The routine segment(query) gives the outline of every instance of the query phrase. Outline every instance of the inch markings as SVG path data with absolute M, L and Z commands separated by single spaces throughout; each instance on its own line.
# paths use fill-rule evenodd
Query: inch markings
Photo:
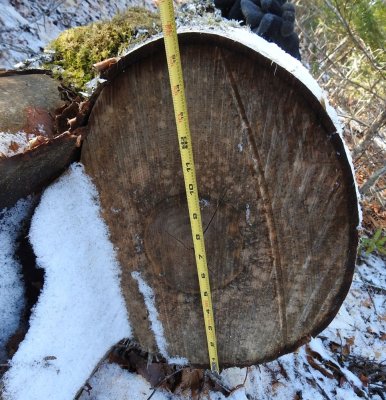
M 210 367 L 212 372 L 219 373 L 219 367 L 214 319 L 207 263 L 199 200 L 191 137 L 189 125 L 179 48 L 174 13 L 173 0 L 159 0 L 159 4 L 169 75 L 172 96 L 177 129 L 178 139 L 190 220 L 200 290 L 205 326 L 208 348 Z

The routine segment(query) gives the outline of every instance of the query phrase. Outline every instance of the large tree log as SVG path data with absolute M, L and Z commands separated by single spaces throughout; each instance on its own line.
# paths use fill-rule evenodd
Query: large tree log
M 59 83 L 43 71 L 35 70 L 22 73 L 6 72 L 0 74 L 0 142 L 9 146 L 6 152 L 0 154 L 0 209 L 11 206 L 19 199 L 40 191 L 43 187 L 61 174 L 70 163 L 78 157 L 76 145 L 77 136 L 71 133 L 63 133 L 71 127 L 67 124 L 67 116 L 75 117 L 78 113 L 78 105 L 70 99 L 63 100 Z M 68 113 L 72 107 L 72 112 Z
M 247 365 L 271 359 L 291 350 L 326 327 L 338 311 L 351 282 L 356 254 L 358 217 L 356 193 L 352 174 L 342 141 L 324 107 L 308 88 L 290 73 L 259 52 L 242 39 L 207 32 L 186 32 L 180 36 L 182 58 L 210 273 L 220 362 L 222 366 Z M 195 366 L 207 366 L 207 349 L 177 140 L 163 42 L 159 39 L 148 43 L 129 54 L 108 70 L 104 77 L 109 80 L 97 100 L 90 117 L 89 134 L 82 149 L 82 160 L 99 190 L 104 217 L 109 226 L 122 268 L 122 287 L 136 340 L 145 351 L 156 352 L 160 350 L 150 329 L 151 325 L 144 299 L 131 272 L 138 271 L 155 293 L 155 303 L 168 345 L 168 354 L 186 357 Z

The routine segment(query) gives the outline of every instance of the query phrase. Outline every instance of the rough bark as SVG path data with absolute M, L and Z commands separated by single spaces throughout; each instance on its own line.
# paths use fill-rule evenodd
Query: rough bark
M 341 140 L 323 107 L 307 88 L 288 72 L 253 50 L 217 34 L 187 33 L 181 35 L 181 50 L 204 228 L 211 282 L 220 361 L 222 366 L 248 365 L 271 359 L 294 349 L 310 335 L 315 335 L 327 326 L 339 309 L 351 282 L 355 259 L 357 239 L 357 203 L 352 174 Z M 207 349 L 176 133 L 163 44 L 160 40 L 151 42 L 120 60 L 103 76 L 109 80 L 97 100 L 90 117 L 89 132 L 82 151 L 82 160 L 98 189 L 103 210 L 122 269 L 122 287 L 136 340 L 145 351 L 158 352 L 143 297 L 131 273 L 138 270 L 154 292 L 156 305 L 168 345 L 168 354 L 187 357 L 194 366 L 207 366 Z

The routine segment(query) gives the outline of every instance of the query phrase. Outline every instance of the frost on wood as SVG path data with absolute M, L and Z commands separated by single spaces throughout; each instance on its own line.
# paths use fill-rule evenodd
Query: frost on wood
M 132 336 L 119 285 L 119 268 L 106 226 L 100 216 L 97 192 L 80 164 L 74 164 L 67 173 L 45 191 L 33 217 L 30 232 L 30 240 L 37 258 L 37 264 L 45 270 L 45 284 L 30 321 L 30 329 L 11 362 L 11 367 L 4 377 L 5 389 L 4 398 L 11 400 L 39 400 L 44 399 L 67 400 L 72 399 L 99 362 L 112 346 L 120 340 Z
M 4 363 L 6 359 L 5 345 L 10 337 L 18 328 L 24 305 L 24 288 L 21 273 L 21 267 L 15 256 L 16 247 L 17 245 L 16 240 L 21 228 L 21 224 L 30 211 L 32 200 L 20 200 L 13 208 L 0 210 L 0 363 Z
M 167 360 L 169 364 L 184 365 L 188 365 L 188 360 L 182 357 L 170 357 L 167 349 L 168 345 L 165 338 L 164 334 L 164 330 L 160 321 L 159 318 L 155 303 L 155 296 L 153 291 L 149 285 L 145 282 L 141 275 L 139 271 L 135 271 L 130 275 L 137 281 L 139 289 L 144 298 L 144 301 L 148 312 L 152 330 L 154 334 L 156 343 L 159 351 L 162 356 Z

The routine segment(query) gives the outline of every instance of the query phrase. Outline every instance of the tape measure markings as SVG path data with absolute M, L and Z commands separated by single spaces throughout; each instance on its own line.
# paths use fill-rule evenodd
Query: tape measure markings
M 179 48 L 174 15 L 174 9 L 172 0 L 160 0 L 159 3 L 162 27 L 164 35 L 164 39 L 174 110 L 177 128 L 178 139 L 182 165 L 189 212 L 200 290 L 204 318 L 210 364 L 212 372 L 219 373 L 219 368 L 213 310 L 211 296 L 210 286 L 200 208 L 191 137 L 189 125 Z

